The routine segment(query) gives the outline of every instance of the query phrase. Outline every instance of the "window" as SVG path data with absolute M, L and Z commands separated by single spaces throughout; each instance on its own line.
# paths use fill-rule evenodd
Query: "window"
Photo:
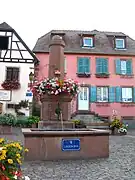
M 125 39 L 120 39 L 116 38 L 115 40 L 116 48 L 119 49 L 124 49 L 125 47 Z
M 108 102 L 108 87 L 97 87 L 97 102 Z
M 108 74 L 108 59 L 104 58 L 96 58 L 96 73 L 99 74 L 104 74 L 102 73 Z
M 91 37 L 83 37 L 83 47 L 93 47 L 93 38 Z
M 121 74 L 126 74 L 127 69 L 126 65 L 126 61 L 122 60 L 121 61 Z
M 132 75 L 133 74 L 132 69 L 132 60 L 131 59 L 127 60 L 117 59 L 115 63 L 116 63 L 116 74 L 125 75 Z
M 132 88 L 122 88 L 122 102 L 132 102 L 132 98 L 133 100 L 132 95 L 133 95 L 132 92 Z
M 0 50 L 7 50 L 8 49 L 9 37 L 7 36 L 0 36 Z
M 19 79 L 19 68 L 15 67 L 16 68 L 12 67 L 7 67 L 6 80 L 8 80 L 12 81 L 13 80 L 18 81 Z
M 86 57 L 80 57 L 79 59 L 78 57 L 77 68 L 77 73 L 80 74 L 86 74 L 84 73 L 88 74 L 86 73 L 90 74 L 90 59 Z

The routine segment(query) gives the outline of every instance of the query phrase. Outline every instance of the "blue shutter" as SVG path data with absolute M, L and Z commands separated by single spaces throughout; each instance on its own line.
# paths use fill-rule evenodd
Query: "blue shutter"
M 108 59 L 102 59 L 102 73 L 108 73 Z
M 80 73 L 84 73 L 83 59 L 84 58 L 78 58 L 77 65 L 77 72 Z
M 96 102 L 97 96 L 97 90 L 95 86 L 91 86 L 90 89 L 90 101 L 92 102 Z
M 109 102 L 115 102 L 115 87 L 109 87 Z
M 96 58 L 96 73 L 98 74 L 102 73 L 102 58 Z
M 122 92 L 121 87 L 116 87 L 116 102 L 121 102 L 121 100 Z
M 125 74 L 129 75 L 132 75 L 132 60 L 127 60 L 126 63 L 126 67 L 127 73 Z
M 89 73 L 90 73 L 90 59 L 88 58 L 83 58 L 84 72 Z
M 135 102 L 135 86 L 133 89 L 133 102 Z
M 115 60 L 116 75 L 117 74 L 121 74 L 121 61 L 122 60 L 119 59 Z

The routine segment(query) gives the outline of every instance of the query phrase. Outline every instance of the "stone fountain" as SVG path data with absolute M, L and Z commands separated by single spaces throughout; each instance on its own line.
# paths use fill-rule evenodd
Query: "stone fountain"
M 27 155 L 26 160 L 52 160 L 71 159 L 69 160 L 76 159 L 81 159 L 103 157 L 109 157 L 109 131 L 105 130 L 89 129 L 78 130 L 73 128 L 73 125 L 70 119 L 71 115 L 71 102 L 73 97 L 68 94 L 61 94 L 57 96 L 49 95 L 44 94 L 41 98 L 41 104 L 42 102 L 41 111 L 41 121 L 38 128 L 34 129 L 21 129 L 24 135 L 25 145 L 29 150 L 31 152 Z M 65 76 L 64 71 L 64 50 L 65 44 L 61 37 L 56 35 L 52 39 L 50 45 L 49 68 L 49 72 L 48 77 L 51 78 L 57 77 L 59 80 L 63 80 Z M 58 121 L 58 117 L 56 115 L 56 107 L 60 107 L 60 121 Z

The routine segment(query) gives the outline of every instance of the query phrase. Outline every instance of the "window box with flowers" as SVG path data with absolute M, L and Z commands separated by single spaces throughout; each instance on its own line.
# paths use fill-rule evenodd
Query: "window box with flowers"
M 6 90 L 16 90 L 20 88 L 20 84 L 19 81 L 13 80 L 6 80 L 0 85 Z

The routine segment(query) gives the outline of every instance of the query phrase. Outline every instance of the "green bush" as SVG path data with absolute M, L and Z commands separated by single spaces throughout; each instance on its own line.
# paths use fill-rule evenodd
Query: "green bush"
M 39 117 L 37 116 L 28 116 L 30 117 L 21 116 L 16 118 L 13 114 L 9 113 L 8 115 L 7 113 L 3 115 L 0 115 L 0 125 L 16 126 L 17 127 L 32 127 L 33 124 L 37 124 L 39 121 Z
M 16 126 L 23 127 L 32 127 L 32 125 L 38 123 L 39 121 L 39 117 L 35 116 L 31 116 L 27 117 L 18 117 Z
M 10 114 L 7 113 L 3 115 L 0 115 L 0 125 L 4 125 L 15 126 L 17 122 L 17 120 L 15 116 L 13 114 L 9 113 Z

